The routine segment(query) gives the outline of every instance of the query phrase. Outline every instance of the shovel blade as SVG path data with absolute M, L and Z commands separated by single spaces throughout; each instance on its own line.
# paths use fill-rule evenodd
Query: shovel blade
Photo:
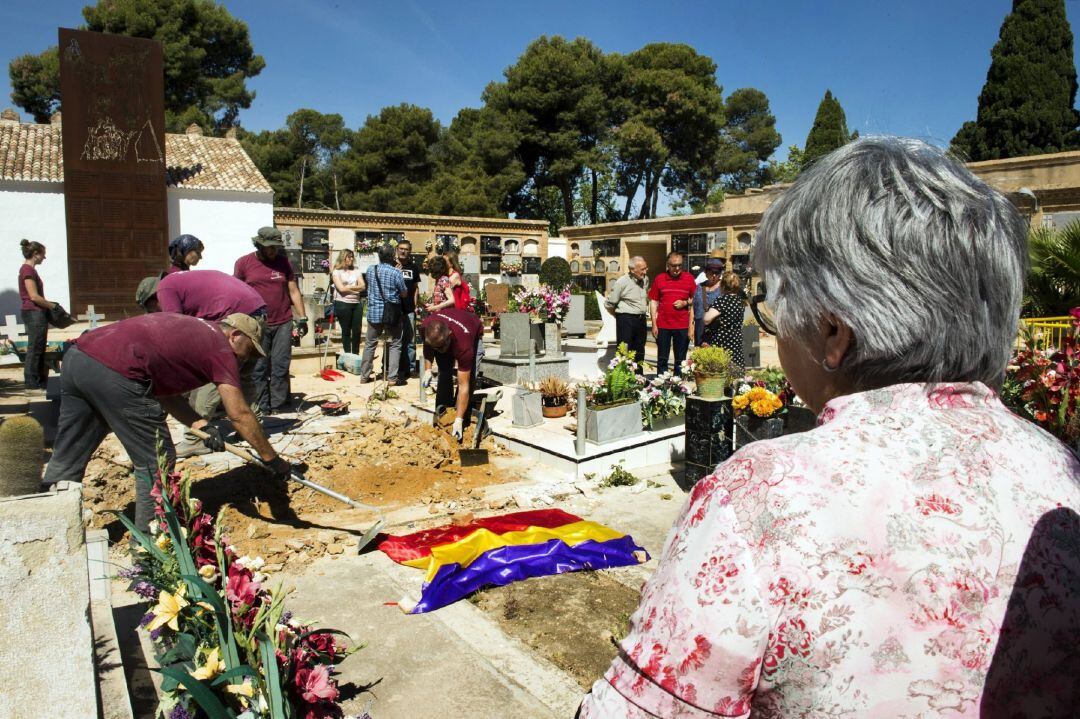
M 474 466 L 487 464 L 489 460 L 488 450 L 484 449 L 460 449 L 459 454 L 460 462 L 462 467 Z
M 365 531 L 358 541 L 358 546 L 357 553 L 361 555 L 371 542 L 376 539 L 385 522 L 381 518 Z

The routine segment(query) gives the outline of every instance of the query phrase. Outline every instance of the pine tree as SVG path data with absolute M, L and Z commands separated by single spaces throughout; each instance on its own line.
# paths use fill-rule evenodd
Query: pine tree
M 991 52 L 991 64 L 979 100 L 977 120 L 964 123 L 952 141 L 952 149 L 964 158 L 975 161 L 1057 152 L 1080 147 L 1077 131 L 1080 115 L 1073 107 L 1077 90 L 1077 76 L 1073 58 L 1073 37 L 1066 16 L 1064 0 L 1013 0 L 1012 10 L 1002 24 L 998 40 Z
M 849 133 L 843 108 L 828 89 L 818 107 L 813 125 L 807 137 L 803 154 L 803 167 L 807 166 L 818 158 L 842 146 L 854 137 Z

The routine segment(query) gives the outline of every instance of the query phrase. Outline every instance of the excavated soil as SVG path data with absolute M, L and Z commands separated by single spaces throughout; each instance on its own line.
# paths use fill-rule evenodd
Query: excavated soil
M 351 420 L 320 436 L 304 438 L 303 445 L 312 449 L 296 451 L 289 457 L 303 467 L 306 478 L 361 502 L 386 510 L 415 505 L 430 505 L 430 513 L 460 512 L 483 507 L 484 487 L 518 481 L 518 476 L 492 464 L 461 468 L 456 444 L 446 432 L 415 420 L 375 419 Z M 178 468 L 192 479 L 191 495 L 200 499 L 208 512 L 220 513 L 221 524 L 240 553 L 265 558 L 270 572 L 295 563 L 303 563 L 325 554 L 340 554 L 356 546 L 361 530 L 340 530 L 331 517 L 323 522 L 319 515 L 352 511 L 345 505 L 294 482 L 276 483 L 257 467 L 242 466 L 220 471 L 205 457 L 178 461 Z M 125 456 L 113 440 L 99 448 L 88 467 L 84 488 L 87 507 L 92 511 L 87 526 L 108 528 L 114 541 L 123 537 L 123 527 L 107 509 L 133 510 L 134 482 Z M 487 438 L 480 444 L 493 457 L 503 453 Z
M 585 571 L 531 579 L 479 592 L 469 599 L 494 619 L 505 633 L 516 638 L 569 674 L 586 690 L 605 673 L 616 653 L 613 641 L 621 639 L 628 630 L 629 617 L 639 603 L 639 593 L 602 573 Z

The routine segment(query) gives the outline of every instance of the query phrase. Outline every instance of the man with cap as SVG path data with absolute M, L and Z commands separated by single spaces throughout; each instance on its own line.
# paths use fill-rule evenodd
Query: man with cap
M 170 241 L 168 248 L 171 264 L 164 274 L 171 274 L 189 270 L 201 261 L 204 244 L 195 236 L 188 234 L 182 234 Z
M 424 372 L 422 382 L 424 387 L 429 387 L 433 379 L 432 368 L 433 362 L 438 370 L 438 381 L 436 393 L 436 407 L 455 406 L 456 416 L 453 426 L 453 436 L 461 441 L 468 420 L 471 396 L 476 384 L 476 371 L 483 353 L 482 344 L 483 324 L 475 313 L 448 307 L 429 315 L 421 324 L 423 339 Z M 452 372 L 456 365 L 457 395 L 455 400 Z
M 192 428 L 203 428 L 210 435 L 205 443 L 216 452 L 225 448 L 220 434 L 193 411 L 182 395 L 208 382 L 215 382 L 231 423 L 278 478 L 287 478 L 291 467 L 273 450 L 253 413 L 242 398 L 237 361 L 262 352 L 260 322 L 245 314 L 233 314 L 216 323 L 173 313 L 157 313 L 130 318 L 82 334 L 65 355 L 58 431 L 44 479 L 46 486 L 61 481 L 81 482 L 90 457 L 110 430 L 115 432 L 131 460 L 136 478 L 136 525 L 144 530 L 155 512 L 149 484 L 158 467 L 158 447 L 164 453 L 166 466 L 170 471 L 176 456 L 166 423 L 166 412 Z
M 136 302 L 147 312 L 169 312 L 191 316 L 210 321 L 219 321 L 230 315 L 238 313 L 247 315 L 265 325 L 266 305 L 261 296 L 249 285 L 225 273 L 215 270 L 204 270 L 196 272 L 179 272 L 167 275 L 160 279 L 155 276 L 145 278 L 140 282 L 136 294 Z M 215 383 L 208 383 L 189 394 L 188 398 L 193 409 L 204 419 L 213 420 L 220 410 L 221 400 Z M 257 409 L 257 389 L 253 379 L 255 356 L 240 363 L 239 371 L 244 400 Z M 189 434 L 176 447 L 177 457 L 184 457 L 206 453 L 211 450 L 193 435 Z
M 234 276 L 251 286 L 262 298 L 266 306 L 266 329 L 262 339 L 263 356 L 258 359 L 254 369 L 258 406 L 264 414 L 289 409 L 289 369 L 291 361 L 292 330 L 294 322 L 300 336 L 306 335 L 308 330 L 306 312 L 295 274 L 285 253 L 281 232 L 275 227 L 261 227 L 253 240 L 255 251 L 238 259 L 234 267 Z

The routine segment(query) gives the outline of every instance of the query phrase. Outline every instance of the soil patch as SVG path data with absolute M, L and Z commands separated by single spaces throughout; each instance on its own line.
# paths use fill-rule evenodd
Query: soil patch
M 461 468 L 455 443 L 446 432 L 412 419 L 380 418 L 347 421 L 328 433 L 305 440 L 306 449 L 293 453 L 292 460 L 301 462 L 306 478 L 362 502 L 388 510 L 411 505 L 431 505 L 433 514 L 452 509 L 461 512 L 482 507 L 483 487 L 517 481 L 520 477 L 493 464 Z M 178 469 L 192 478 L 192 495 L 202 501 L 207 512 L 219 513 L 228 538 L 242 554 L 264 557 L 271 572 L 293 563 L 305 563 L 324 554 L 340 554 L 354 546 L 361 531 L 344 531 L 319 517 L 330 512 L 350 511 L 345 505 L 298 484 L 273 482 L 261 469 L 245 465 L 220 472 L 220 464 L 198 458 L 178 461 Z M 91 511 L 87 526 L 108 528 L 112 541 L 118 541 L 124 534 L 123 526 L 106 510 L 133 510 L 134 482 L 126 457 L 112 436 L 96 452 L 86 473 L 84 496 Z M 504 453 L 487 438 L 481 444 L 493 457 Z
M 531 579 L 478 592 L 469 599 L 494 618 L 505 633 L 518 639 L 573 677 L 585 691 L 603 675 L 617 652 L 613 642 L 626 635 L 630 615 L 638 605 L 639 593 L 600 572 L 584 571 Z

